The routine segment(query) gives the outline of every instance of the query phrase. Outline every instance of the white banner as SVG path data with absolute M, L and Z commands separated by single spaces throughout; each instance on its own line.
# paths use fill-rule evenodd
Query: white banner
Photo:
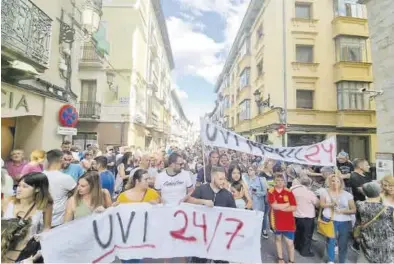
M 45 263 L 108 263 L 114 261 L 116 256 L 121 259 L 166 258 L 194 256 L 204 258 L 237 262 L 261 263 L 260 238 L 262 226 L 262 213 L 245 210 L 218 207 L 210 208 L 188 204 L 184 204 L 174 207 L 159 205 L 154 206 L 146 203 L 139 204 L 124 204 L 110 208 L 100 214 L 95 214 L 69 223 L 51 230 L 42 234 L 41 241 L 42 251 Z
M 336 144 L 335 139 L 331 137 L 319 143 L 307 146 L 293 147 L 280 147 L 265 145 L 252 141 L 212 123 L 204 119 L 201 119 L 201 137 L 203 144 L 222 148 L 226 148 L 254 155 L 272 159 L 302 164 L 324 166 L 336 166 Z

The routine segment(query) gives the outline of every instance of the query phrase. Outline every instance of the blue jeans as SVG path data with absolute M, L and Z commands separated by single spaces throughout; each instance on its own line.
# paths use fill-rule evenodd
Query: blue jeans
M 268 231 L 269 227 L 269 218 L 270 210 L 270 206 L 268 202 L 267 197 L 265 197 L 264 202 L 264 211 L 263 226 L 263 230 Z
M 336 241 L 338 244 L 338 263 L 346 263 L 347 258 L 348 246 L 349 236 L 352 226 L 351 221 L 345 221 L 341 222 L 337 221 L 334 221 L 334 226 L 336 238 L 327 238 L 327 252 L 329 260 L 329 262 L 335 262 L 335 251 Z

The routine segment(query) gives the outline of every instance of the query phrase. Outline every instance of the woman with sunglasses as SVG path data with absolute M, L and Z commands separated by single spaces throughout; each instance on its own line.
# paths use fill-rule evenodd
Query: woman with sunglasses
M 92 167 L 92 163 L 94 158 L 93 153 L 93 151 L 89 150 L 85 152 L 84 157 L 81 162 L 80 164 L 85 171 L 87 171 L 91 169 Z

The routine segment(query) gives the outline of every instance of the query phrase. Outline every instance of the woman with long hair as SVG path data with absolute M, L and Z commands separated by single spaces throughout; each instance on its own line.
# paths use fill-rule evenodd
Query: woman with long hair
M 334 174 L 327 177 L 326 189 L 320 193 L 320 205 L 323 209 L 323 214 L 322 219 L 325 221 L 333 221 L 336 238 L 327 238 L 327 250 L 329 263 L 335 263 L 335 245 L 338 244 L 339 253 L 338 256 L 339 263 L 345 263 L 347 256 L 349 237 L 350 232 L 352 229 L 352 217 L 356 212 L 356 206 L 352 194 L 344 190 L 345 186 L 343 179 L 338 175 Z
M 77 188 L 74 193 L 72 197 L 68 200 L 66 208 L 65 217 L 65 222 L 69 222 L 73 220 L 87 216 L 95 212 L 100 212 L 104 210 L 104 208 L 110 207 L 112 205 L 112 201 L 108 190 L 101 188 L 99 173 L 96 171 L 88 171 L 79 178 Z
M 242 178 L 240 165 L 237 163 L 238 164 L 232 163 L 234 164 L 230 164 L 227 175 L 227 180 L 229 184 L 227 189 L 231 191 L 231 187 L 239 183 L 240 183 L 242 187 L 240 193 L 243 194 L 242 200 L 243 198 L 245 202 L 245 208 L 250 209 L 252 208 L 252 200 L 248 191 L 248 185 Z
M 253 210 L 265 212 L 265 206 L 266 196 L 268 188 L 268 185 L 265 178 L 264 177 L 260 177 L 256 175 L 257 171 L 257 167 L 255 166 L 249 166 L 247 175 L 244 175 L 243 179 L 247 184 L 249 187 L 249 193 L 252 199 L 252 206 Z M 262 228 L 262 235 L 265 239 L 267 236 L 267 232 L 266 228 Z
M 381 180 L 382 190 L 382 195 L 383 203 L 387 206 L 389 206 L 394 207 L 394 177 L 392 176 L 386 176 Z
M 117 203 L 137 203 L 142 202 L 159 203 L 159 194 L 154 189 L 150 188 L 148 183 L 149 181 L 149 175 L 147 170 L 141 169 L 137 169 L 129 180 L 125 188 L 126 191 L 120 194 L 117 199 Z
M 115 192 L 120 193 L 120 192 L 122 188 L 124 189 L 130 177 L 130 174 L 134 167 L 134 163 L 133 160 L 134 158 L 132 152 L 127 152 L 125 153 L 124 153 L 119 164 L 117 168 L 118 174 L 116 178 L 115 188 Z
M 43 164 L 45 160 L 46 154 L 46 152 L 42 150 L 33 150 L 30 156 L 30 162 L 25 165 L 22 170 L 21 173 L 22 176 L 29 173 L 34 172 L 42 172 L 44 168 L 43 169 Z
M 153 189 L 149 187 L 149 175 L 147 170 L 143 169 L 137 169 L 129 180 L 125 188 L 126 190 L 119 195 L 114 205 L 115 206 L 119 204 L 130 203 L 137 203 L 148 202 L 154 204 L 160 203 L 160 197 L 158 193 Z M 140 263 L 143 261 L 140 259 L 131 259 L 127 260 L 121 260 L 122 263 Z
M 5 262 L 15 262 L 18 258 L 24 248 L 25 249 L 29 242 L 34 236 L 42 231 L 49 230 L 51 227 L 52 215 L 52 207 L 53 201 L 49 191 L 49 183 L 46 175 L 40 172 L 33 172 L 25 175 L 20 179 L 15 196 L 9 198 L 2 207 L 2 219 L 12 221 L 12 219 L 20 218 L 23 222 L 27 221 L 23 229 L 25 234 L 17 237 L 14 232 L 11 231 L 12 226 L 2 226 L 2 246 L 1 250 L 2 254 L 2 260 Z M 18 229 L 20 234 L 22 229 Z

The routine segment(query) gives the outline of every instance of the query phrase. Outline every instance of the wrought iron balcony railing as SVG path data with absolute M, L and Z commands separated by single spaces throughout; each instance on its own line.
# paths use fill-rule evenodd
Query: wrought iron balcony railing
M 91 63 L 93 62 L 102 63 L 103 61 L 103 57 L 97 50 L 95 46 L 91 43 L 86 43 L 83 45 L 82 52 L 81 62 L 87 62 Z
M 97 102 L 85 101 L 80 101 L 79 104 L 79 116 L 80 118 L 93 119 L 100 119 L 101 109 L 101 104 Z
M 49 67 L 51 43 L 52 19 L 44 12 L 39 8 L 30 0 L 2 0 L 1 7 L 1 20 L 2 54 L 15 59 L 23 61 L 32 65 L 39 71 L 43 71 Z

